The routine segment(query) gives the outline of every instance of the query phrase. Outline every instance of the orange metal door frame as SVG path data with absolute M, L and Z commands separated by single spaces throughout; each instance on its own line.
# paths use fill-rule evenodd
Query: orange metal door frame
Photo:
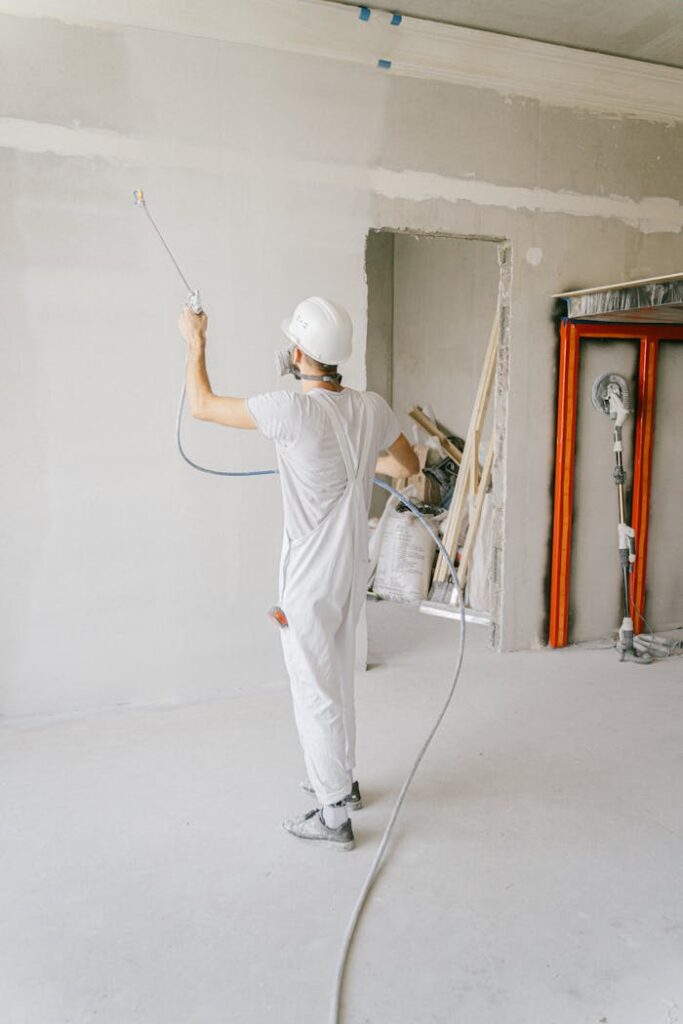
M 564 647 L 568 641 L 572 519 L 579 359 L 581 340 L 632 340 L 640 342 L 640 351 L 633 480 L 632 523 L 636 540 L 636 561 L 631 580 L 631 612 L 636 633 L 642 630 L 645 594 L 651 478 L 659 340 L 683 341 L 683 326 L 668 326 L 664 324 L 585 323 L 564 319 L 561 324 L 554 502 L 549 642 L 552 647 Z

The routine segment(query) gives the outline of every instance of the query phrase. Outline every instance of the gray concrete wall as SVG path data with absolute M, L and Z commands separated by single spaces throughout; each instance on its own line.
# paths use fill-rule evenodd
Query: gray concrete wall
M 394 343 L 393 339 L 394 321 L 394 234 L 390 232 L 370 231 L 367 238 L 366 255 L 367 307 L 366 352 L 366 374 L 367 388 L 380 394 L 388 403 L 393 404 Z M 385 491 L 375 488 L 371 499 L 370 517 L 379 517 L 384 509 L 388 496 Z
M 407 413 L 415 405 L 430 405 L 441 423 L 464 438 L 466 434 L 498 298 L 499 284 L 498 242 L 371 230 L 368 236 L 366 266 L 368 293 L 368 322 L 366 344 L 367 387 L 377 391 L 392 403 L 407 437 L 414 437 L 414 424 Z M 492 428 L 495 401 L 492 393 L 482 443 Z M 384 493 L 379 491 L 373 500 L 372 514 L 378 514 L 384 504 Z
M 496 243 L 443 237 L 429 237 L 400 234 L 395 239 L 394 335 L 394 364 L 393 387 L 394 406 L 408 437 L 412 436 L 412 422 L 407 414 L 414 405 L 431 405 L 438 420 L 464 439 L 467 431 L 498 299 L 499 273 Z M 494 403 L 492 399 L 486 429 L 490 431 Z
M 372 231 L 368 235 L 366 253 L 367 303 L 366 362 L 367 388 L 381 394 L 389 404 L 393 404 L 394 349 L 394 234 L 390 232 Z
M 175 326 L 183 291 L 130 195 L 141 186 L 192 279 L 202 287 L 210 318 L 209 367 L 217 391 L 244 395 L 275 386 L 271 351 L 280 345 L 278 323 L 300 296 L 321 291 L 348 306 L 356 325 L 356 353 L 346 372 L 348 383 L 364 387 L 366 303 L 365 244 L 369 227 L 510 238 L 512 257 L 501 379 L 506 385 L 507 436 L 497 455 L 505 492 L 502 647 L 526 647 L 543 640 L 550 522 L 557 345 L 550 295 L 567 287 L 679 270 L 682 128 L 585 114 L 477 89 L 387 76 L 370 68 L 147 30 L 81 27 L 44 19 L 1 17 L 0 87 L 7 115 L 0 124 L 3 333 L 2 399 L 5 500 L 2 504 L 2 707 L 8 713 L 58 712 L 120 703 L 199 698 L 282 682 L 279 640 L 264 617 L 275 596 L 281 519 L 277 485 L 273 480 L 221 481 L 193 474 L 174 453 L 173 422 L 184 357 Z M 188 429 L 188 449 L 206 462 L 236 468 L 272 465 L 272 451 L 260 438 L 192 422 Z M 594 530 L 587 555 L 611 573 L 612 523 Z M 593 422 L 586 440 L 603 436 L 603 424 Z
M 681 525 L 683 518 L 683 459 L 680 454 L 683 443 L 683 342 L 662 342 L 659 347 L 658 366 L 657 404 L 654 433 L 651 502 L 645 615 L 655 630 L 680 626 L 683 621 L 683 544 L 681 536 Z

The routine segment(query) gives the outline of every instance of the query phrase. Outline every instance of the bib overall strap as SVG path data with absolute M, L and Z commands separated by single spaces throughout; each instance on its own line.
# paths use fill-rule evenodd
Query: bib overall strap
M 356 465 L 354 465 L 353 452 L 344 425 L 343 420 L 334 403 L 334 399 L 324 393 L 322 407 L 330 422 L 338 442 L 345 466 L 347 477 L 349 483 L 358 482 L 361 474 L 364 470 L 372 441 L 372 418 L 371 411 L 367 402 L 364 403 L 366 418 L 362 448 Z

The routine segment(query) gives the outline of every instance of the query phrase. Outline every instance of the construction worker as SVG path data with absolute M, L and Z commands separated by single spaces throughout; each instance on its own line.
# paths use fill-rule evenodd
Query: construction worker
M 280 568 L 278 613 L 285 661 L 290 680 L 295 718 L 308 774 L 307 788 L 315 793 L 320 806 L 302 817 L 284 820 L 283 827 L 299 839 L 347 851 L 356 845 L 348 809 L 361 808 L 361 794 L 355 775 L 355 722 L 354 699 L 355 633 L 368 581 L 368 512 L 374 472 L 404 477 L 418 472 L 418 460 L 390 407 L 378 394 L 342 387 L 338 366 L 352 355 L 352 324 L 347 311 L 327 299 L 312 297 L 301 302 L 282 326 L 290 345 L 277 355 L 281 373 L 291 372 L 301 383 L 301 391 L 278 390 L 246 399 L 213 394 L 205 365 L 207 317 L 184 307 L 178 325 L 188 347 L 187 392 L 193 417 L 231 427 L 259 430 L 264 437 L 275 442 L 283 498 L 284 538 Z

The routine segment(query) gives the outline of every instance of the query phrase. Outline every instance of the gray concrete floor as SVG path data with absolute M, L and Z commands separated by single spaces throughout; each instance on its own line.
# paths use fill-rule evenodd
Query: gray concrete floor
M 457 627 L 394 605 L 370 607 L 372 670 L 359 682 L 360 778 L 369 805 L 354 818 L 359 847 L 351 854 L 327 854 L 301 846 L 278 827 L 282 814 L 308 807 L 297 786 L 302 770 L 285 690 L 190 706 L 116 710 L 68 720 L 12 723 L 2 740 L 2 813 L 0 1019 L 3 1024 L 322 1024 L 326 1019 L 332 976 L 342 932 L 403 776 L 445 693 Z M 347 979 L 346 1024 L 671 1024 L 683 1020 L 683 815 L 681 805 L 683 661 L 679 658 L 648 668 L 619 664 L 610 651 L 577 649 L 498 656 L 486 650 L 482 631 L 472 626 L 462 681 L 452 708 L 416 781 L 361 928 Z

